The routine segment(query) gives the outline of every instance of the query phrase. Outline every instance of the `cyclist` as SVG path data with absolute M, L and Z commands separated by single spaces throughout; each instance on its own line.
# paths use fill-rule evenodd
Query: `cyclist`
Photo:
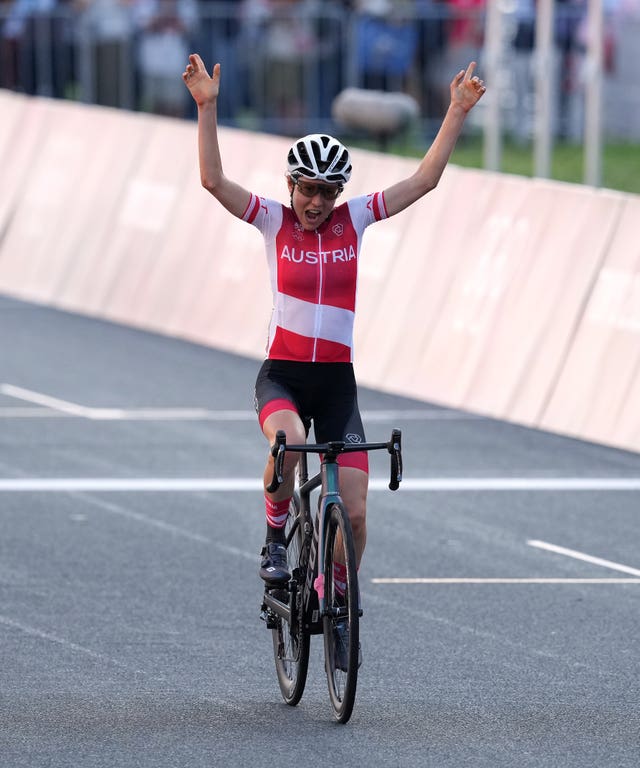
M 218 139 L 216 105 L 220 87 L 221 67 L 216 63 L 210 76 L 200 56 L 192 53 L 182 77 L 197 105 L 200 182 L 231 214 L 255 226 L 264 237 L 274 299 L 267 354 L 256 381 L 255 402 L 261 428 L 271 446 L 279 429 L 285 430 L 289 443 L 304 443 L 312 421 L 317 442 L 340 439 L 356 443 L 365 441 L 358 405 L 352 361 L 352 339 L 359 249 L 363 232 L 368 225 L 397 214 L 435 188 L 445 168 L 468 113 L 485 92 L 484 82 L 474 75 L 475 61 L 455 76 L 450 85 L 450 103 L 438 134 L 413 174 L 382 191 L 353 198 L 340 205 L 335 205 L 352 172 L 350 153 L 336 138 L 322 134 L 311 134 L 294 142 L 288 154 L 286 175 L 290 206 L 260 197 L 228 178 L 224 173 Z M 293 491 L 297 456 L 287 451 L 282 485 L 274 494 L 265 493 L 267 532 L 259 575 L 270 584 L 289 581 L 284 542 L 284 527 Z M 366 451 L 340 455 L 340 492 L 352 523 L 358 565 L 365 547 L 368 462 Z M 273 459 L 269 454 L 264 476 L 265 490 L 273 475 Z

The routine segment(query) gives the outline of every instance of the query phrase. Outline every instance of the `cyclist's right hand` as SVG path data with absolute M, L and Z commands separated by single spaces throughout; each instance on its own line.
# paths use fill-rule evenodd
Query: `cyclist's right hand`
M 220 72 L 220 63 L 215 64 L 211 77 L 207 72 L 205 65 L 201 58 L 198 54 L 190 54 L 189 61 L 182 75 L 182 78 L 198 106 L 203 106 L 209 103 L 215 102 L 219 94 Z

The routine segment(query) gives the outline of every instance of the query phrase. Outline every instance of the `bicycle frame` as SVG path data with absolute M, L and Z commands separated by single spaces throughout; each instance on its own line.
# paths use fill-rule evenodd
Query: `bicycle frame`
M 339 488 L 339 469 L 337 461 L 337 454 L 330 451 L 323 455 L 320 472 L 312 478 L 303 482 L 299 490 L 302 505 L 303 494 L 308 503 L 312 491 L 317 487 L 321 487 L 318 513 L 317 537 L 312 542 L 307 577 L 311 581 L 315 563 L 323 563 L 326 527 L 326 512 L 330 505 L 335 503 L 342 504 Z M 324 574 L 320 568 L 319 572 L 313 581 L 313 587 L 318 597 L 320 620 L 326 613 Z M 300 467 L 306 471 L 306 454 L 302 453 L 300 457 Z M 316 551 L 314 559 L 313 547 L 316 543 Z
M 322 458 L 320 472 L 309 479 L 308 474 L 308 465 L 306 453 L 301 453 L 299 461 L 299 489 L 301 511 L 304 516 L 303 508 L 307 510 L 311 519 L 311 493 L 320 486 L 320 496 L 317 517 L 313 524 L 315 533 L 311 541 L 303 597 L 303 605 L 305 610 L 309 609 L 311 590 L 314 590 L 318 598 L 318 615 L 316 621 L 312 615 L 310 619 L 312 626 L 318 623 L 325 614 L 326 610 L 324 587 L 324 575 L 320 569 L 314 580 L 315 564 L 324 562 L 325 523 L 327 510 L 332 503 L 342 503 L 339 488 L 339 476 L 337 460 L 337 454 L 328 451 Z

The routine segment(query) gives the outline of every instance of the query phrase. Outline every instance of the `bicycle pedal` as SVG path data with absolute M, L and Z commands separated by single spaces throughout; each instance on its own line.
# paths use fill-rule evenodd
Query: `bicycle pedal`
M 276 618 L 272 612 L 268 610 L 262 610 L 260 614 L 260 619 L 266 623 L 267 629 L 277 629 L 277 622 Z

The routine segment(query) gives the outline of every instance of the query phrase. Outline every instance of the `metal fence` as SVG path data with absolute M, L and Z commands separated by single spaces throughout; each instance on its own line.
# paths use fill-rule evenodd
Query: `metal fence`
M 223 65 L 219 112 L 221 123 L 290 135 L 332 129 L 331 104 L 336 95 L 347 86 L 408 92 L 418 100 L 422 115 L 419 129 L 427 139 L 437 127 L 446 108 L 450 77 L 473 58 L 478 61 L 481 75 L 485 48 L 485 15 L 481 5 L 462 12 L 448 2 L 371 0 L 354 4 L 332 0 L 242 0 L 238 2 L 199 2 L 195 0 L 89 0 L 82 6 L 68 0 L 0 2 L 0 87 L 28 93 L 180 117 L 194 117 L 194 107 L 180 77 L 190 51 L 199 51 L 209 68 L 218 60 Z M 635 43 L 640 37 L 640 15 L 628 10 L 633 4 L 613 4 L 621 9 L 607 16 L 605 27 L 605 97 L 603 125 L 606 138 L 640 141 L 640 85 L 627 75 L 634 71 Z M 500 99 L 504 131 L 518 141 L 530 140 L 534 118 L 533 69 L 534 1 L 505 4 L 504 63 L 499 83 L 488 83 Z M 555 136 L 572 141 L 581 141 L 580 112 L 585 85 L 583 25 L 587 3 L 557 2 L 554 24 L 556 97 Z M 478 110 L 474 124 L 482 123 L 482 110 Z

